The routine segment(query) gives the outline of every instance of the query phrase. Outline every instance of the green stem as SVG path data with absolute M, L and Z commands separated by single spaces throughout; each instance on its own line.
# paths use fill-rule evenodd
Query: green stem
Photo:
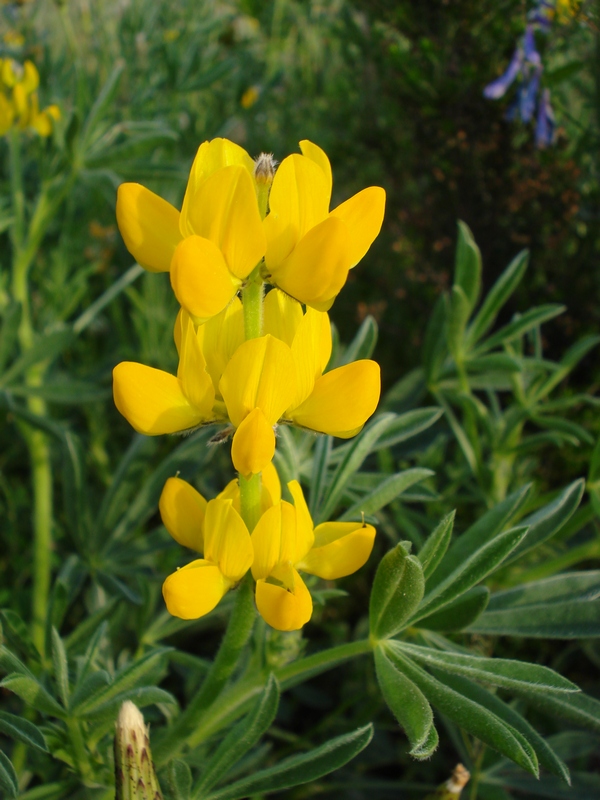
M 256 614 L 253 596 L 253 585 L 251 575 L 247 574 L 238 588 L 234 607 L 227 628 L 216 657 L 199 691 L 170 730 L 168 740 L 161 742 L 156 749 L 157 763 L 162 764 L 174 757 L 186 744 L 195 741 L 196 731 L 210 715 L 204 712 L 215 702 L 237 666 L 241 655 L 251 636 Z
M 249 277 L 246 284 L 242 290 L 242 298 L 244 318 L 245 338 L 247 340 L 260 337 L 262 334 L 262 304 L 264 284 L 260 276 L 260 268 L 256 267 Z

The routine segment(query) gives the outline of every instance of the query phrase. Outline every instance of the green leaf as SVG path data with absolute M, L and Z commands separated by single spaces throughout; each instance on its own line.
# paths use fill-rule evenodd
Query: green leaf
M 60 718 L 64 718 L 65 711 L 40 683 L 32 675 L 18 674 L 11 674 L 6 677 L 0 682 L 0 686 L 16 694 L 24 700 L 30 706 L 46 714 Z
M 431 744 L 431 731 L 435 729 L 431 707 L 426 698 L 420 690 L 401 670 L 398 665 L 388 657 L 385 643 L 374 648 L 375 663 L 378 682 L 385 701 L 409 739 L 411 749 L 410 754 L 414 756 L 418 753 L 428 752 Z
M 102 623 L 114 610 L 118 603 L 118 600 L 114 598 L 107 598 L 105 605 L 88 617 L 73 630 L 65 640 L 67 652 L 72 653 L 77 652 L 81 648 L 91 639 L 100 634 L 103 630 Z
M 92 713 L 122 694 L 135 687 L 151 673 L 158 671 L 162 668 L 167 654 L 172 648 L 162 648 L 153 651 L 119 670 L 115 675 L 111 684 L 102 690 L 72 708 L 72 713 L 77 716 L 83 716 Z
M 168 781 L 173 800 L 191 800 L 192 776 L 190 768 L 186 762 L 178 759 L 175 759 L 169 763 L 168 772 Z
M 353 340 L 345 350 L 340 361 L 340 365 L 344 365 L 362 359 L 369 359 L 374 352 L 378 337 L 378 326 L 373 316 L 367 315 L 361 325 Z
M 22 655 L 37 662 L 40 660 L 40 654 L 29 634 L 28 627 L 19 615 L 15 612 L 9 609 L 0 609 L 0 616 L 3 626 L 3 632 L 6 639 L 14 649 L 19 651 Z
M 485 613 L 468 629 L 473 632 L 490 634 L 565 639 L 600 636 L 600 571 L 590 571 L 563 574 L 494 594 Z
M 516 289 L 523 277 L 528 266 L 529 252 L 525 250 L 519 253 L 500 276 L 489 291 L 467 332 L 467 344 L 469 348 L 476 344 L 479 340 L 493 325 L 499 312 Z
M 479 354 L 490 350 L 494 348 L 512 341 L 522 336 L 534 328 L 563 313 L 566 306 L 555 304 L 547 304 L 529 310 L 522 314 L 515 315 L 512 321 L 503 327 L 479 345 L 475 352 Z
M 314 517 L 321 503 L 332 451 L 333 437 L 324 435 L 317 437 L 314 450 L 310 483 L 309 504 L 310 514 Z
M 485 708 L 522 735 L 534 749 L 540 765 L 560 778 L 569 785 L 570 781 L 569 770 L 545 739 L 540 736 L 535 730 L 516 710 L 486 689 L 471 681 L 461 676 L 441 674 L 435 671 L 441 682 Z M 552 697 L 577 697 L 577 694 L 553 694 Z
M 578 687 L 554 671 L 546 667 L 516 660 L 493 658 L 443 651 L 402 642 L 397 644 L 408 656 L 422 664 L 442 671 L 465 676 L 479 681 L 511 690 L 518 690 L 522 695 L 537 692 L 559 693 L 580 691 Z
M 590 497 L 590 501 L 596 515 L 600 517 L 600 437 L 594 448 L 591 459 L 588 476 L 587 487 Z
M 85 715 L 86 720 L 90 723 L 91 730 L 108 721 L 110 723 L 114 720 L 121 705 L 127 700 L 131 700 L 140 709 L 150 705 L 163 704 L 177 707 L 177 702 L 172 694 L 155 686 L 142 686 L 128 689 L 113 697 L 109 700 Z
M 78 335 L 85 330 L 102 310 L 117 296 L 126 288 L 130 285 L 139 277 L 145 273 L 145 270 L 137 264 L 134 264 L 119 278 L 110 285 L 108 289 L 87 308 L 73 324 L 73 330 Z
M 443 411 L 437 407 L 425 407 L 410 411 L 399 415 L 395 418 L 376 442 L 372 448 L 372 453 L 382 449 L 392 447 L 416 436 L 433 425 L 442 415 Z
M 553 695 L 538 694 L 528 696 L 527 701 L 532 705 L 547 714 L 554 720 L 556 716 L 566 719 L 577 725 L 600 733 L 600 701 L 584 693 L 577 694 Z
M 441 632 L 458 632 L 468 627 L 482 614 L 489 602 L 490 592 L 486 586 L 475 586 L 453 601 L 434 613 L 419 620 L 418 627 Z
M 118 59 L 97 97 L 83 125 L 81 137 L 83 148 L 87 149 L 93 139 L 96 126 L 112 102 L 118 90 L 121 75 L 125 67 L 125 63 L 124 59 Z
M 535 752 L 527 740 L 512 726 L 506 723 L 495 714 L 474 701 L 449 687 L 429 674 L 403 655 L 398 642 L 388 641 L 386 646 L 393 661 L 398 663 L 398 667 L 419 687 L 429 702 L 466 731 L 513 761 L 534 775 L 538 775 L 538 764 Z
M 378 566 L 371 593 L 369 614 L 371 635 L 378 639 L 382 639 L 393 636 L 403 629 L 405 622 L 417 608 L 423 596 L 425 583 L 421 564 L 416 557 L 409 555 L 411 546 L 408 542 L 399 544 L 385 555 Z
M 66 651 L 62 640 L 57 630 L 53 627 L 51 632 L 52 640 L 52 656 L 54 676 L 60 697 L 65 708 L 69 709 L 69 699 L 70 691 L 69 687 L 68 666 Z
M 17 359 L 0 378 L 0 387 L 9 387 L 11 383 L 28 369 L 41 362 L 50 362 L 67 348 L 73 342 L 75 337 L 72 328 L 55 331 L 40 338 L 33 346 Z
M 88 381 L 69 379 L 62 380 L 46 381 L 40 386 L 32 386 L 24 385 L 16 387 L 10 387 L 10 391 L 14 396 L 39 397 L 49 402 L 77 405 L 105 400 L 110 396 L 111 392 L 109 388 L 96 385 Z
M 322 506 L 318 515 L 318 521 L 324 521 L 330 518 L 338 504 L 352 475 L 358 470 L 365 459 L 372 450 L 373 445 L 387 430 L 395 418 L 395 414 L 383 414 L 371 421 L 363 431 L 356 437 L 340 462 L 334 474 L 330 485 L 325 495 Z
M 279 687 L 273 673 L 268 678 L 264 691 L 259 695 L 254 706 L 250 712 L 242 721 L 232 728 L 211 756 L 205 762 L 200 781 L 195 788 L 194 797 L 201 797 L 209 790 L 256 744 L 271 725 L 276 715 L 279 703 Z
M 560 368 L 546 379 L 546 381 L 536 390 L 534 398 L 534 403 L 545 397 L 562 381 L 587 354 L 592 349 L 600 343 L 600 335 L 590 335 L 582 338 L 568 349 L 560 361 Z
M 71 697 L 71 704 L 74 708 L 82 702 L 93 696 L 98 691 L 110 684 L 110 674 L 105 670 L 99 670 L 85 675 L 78 683 Z
M 464 343 L 464 334 L 471 310 L 471 306 L 465 293 L 460 286 L 454 285 L 452 288 L 447 307 L 447 316 L 446 335 L 448 348 L 457 362 L 462 359 Z
M 446 301 L 444 296 L 440 295 L 435 305 L 426 328 L 422 354 L 422 360 L 424 367 L 425 379 L 428 386 L 436 383 L 447 353 L 445 334 L 446 318 Z
M 0 644 L 0 670 L 8 674 L 13 673 L 22 674 L 32 676 L 32 674 L 23 662 L 14 654 L 4 646 Z
M 428 589 L 433 588 L 444 580 L 479 549 L 483 545 L 495 538 L 517 513 L 525 501 L 530 490 L 530 484 L 517 490 L 482 516 L 470 527 L 455 540 L 435 573 L 428 582 Z
M 511 373 L 522 372 L 524 367 L 523 362 L 519 359 L 510 355 L 501 353 L 493 353 L 482 356 L 469 358 L 465 360 L 465 367 L 469 373 L 495 372 L 495 373 L 502 372 Z
M 585 488 L 585 483 L 584 479 L 579 479 L 564 489 L 556 499 L 533 514 L 521 520 L 521 524 L 530 527 L 524 539 L 507 560 L 507 564 L 517 559 L 534 548 L 547 541 L 565 525 L 578 508 Z
M 21 317 L 21 306 L 19 302 L 12 299 L 2 312 L 2 327 L 0 330 L 0 373 L 9 359 L 10 358 L 17 343 L 19 325 Z
M 47 753 L 48 749 L 44 737 L 38 727 L 21 716 L 16 716 L 9 713 L 0 711 L 0 731 L 5 735 Z
M 358 501 L 339 518 L 340 522 L 356 519 L 360 519 L 362 514 L 371 515 L 387 505 L 413 485 L 435 474 L 432 470 L 421 468 L 413 468 L 390 476 L 363 498 Z
M 451 539 L 456 511 L 454 510 L 444 517 L 435 529 L 429 536 L 418 554 L 418 558 L 422 565 L 424 576 L 427 580 L 434 572 L 447 551 Z
M 517 527 L 499 534 L 496 538 L 479 549 L 449 575 L 431 591 L 427 593 L 412 622 L 428 616 L 457 598 L 483 579 L 501 564 L 520 542 L 527 533 L 527 527 Z
M 594 444 L 594 440 L 590 433 L 582 426 L 572 421 L 556 416 L 534 414 L 530 418 L 533 423 L 542 428 L 551 431 L 560 433 L 573 438 L 578 444 L 582 442 L 589 444 Z
M 16 798 L 19 792 L 18 783 L 18 779 L 12 763 L 6 755 L 0 749 L 0 786 L 7 792 L 8 796 Z
M 205 800 L 242 800 L 248 796 L 271 793 L 314 781 L 345 765 L 368 745 L 373 735 L 372 725 L 368 725 L 351 733 L 340 736 L 311 751 L 285 759 L 275 766 L 258 772 L 214 792 L 206 796 Z
M 474 309 L 479 296 L 481 285 L 481 274 L 482 268 L 480 251 L 469 228 L 463 221 L 458 221 L 458 239 L 457 243 L 454 282 L 462 289 L 468 301 L 470 310 Z

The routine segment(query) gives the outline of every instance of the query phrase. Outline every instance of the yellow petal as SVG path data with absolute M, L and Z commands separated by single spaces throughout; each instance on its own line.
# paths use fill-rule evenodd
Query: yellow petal
M 291 402 L 295 392 L 293 363 L 290 348 L 271 334 L 244 342 L 236 351 L 226 367 L 220 382 L 221 394 L 226 404 L 230 420 L 237 427 L 253 409 L 260 407 L 269 425 L 274 425 Z
M 266 579 L 281 565 L 294 564 L 304 558 L 313 544 L 312 524 L 308 530 L 305 525 L 300 524 L 297 512 L 294 506 L 285 501 L 281 501 L 263 513 L 252 534 L 252 542 L 254 550 L 254 559 L 252 567 L 252 572 L 255 579 Z M 301 516 L 300 522 L 304 521 Z
M 331 216 L 337 217 L 346 222 L 350 233 L 349 240 L 351 259 L 351 267 L 355 266 L 364 256 L 381 230 L 385 209 L 385 190 L 375 186 L 364 189 L 340 205 L 331 212 Z
M 30 94 L 38 88 L 39 84 L 39 74 L 37 69 L 31 60 L 25 60 L 23 67 L 23 75 L 21 81 L 23 88 L 27 94 Z
M 218 170 L 230 165 L 239 165 L 245 167 L 249 174 L 253 173 L 254 163 L 246 151 L 238 145 L 228 140 L 221 138 L 217 138 L 201 144 L 198 150 L 191 169 L 182 208 L 181 221 L 181 230 L 183 237 L 194 233 L 189 221 L 189 214 L 193 214 L 198 191 L 208 177 Z
M 264 222 L 264 227 L 267 238 L 266 264 L 269 271 L 275 270 L 290 254 L 300 239 L 312 228 L 326 218 L 329 208 L 329 195 L 327 179 L 321 167 L 309 158 L 295 154 L 284 159 L 278 168 L 273 181 L 269 198 L 270 212 Z
M 272 425 L 268 421 L 260 408 L 255 408 L 240 424 L 233 437 L 231 455 L 234 467 L 240 474 L 247 478 L 264 470 L 272 460 L 275 452 L 275 436 Z
M 163 585 L 163 595 L 169 614 L 184 619 L 196 619 L 212 611 L 233 584 L 225 578 L 217 566 L 203 559 L 198 559 L 185 566 L 167 577 Z
M 346 223 L 335 217 L 330 217 L 314 227 L 301 239 L 288 257 L 274 269 L 267 263 L 271 275 L 270 282 L 303 303 L 321 311 L 328 310 L 346 281 L 351 261 L 349 246 L 349 232 Z
M 261 475 L 263 495 L 267 494 L 263 499 L 263 510 L 272 506 L 281 500 L 281 483 L 276 468 L 271 461 L 264 469 Z
M 189 315 L 185 314 L 183 324 L 184 328 L 177 376 L 180 380 L 184 393 L 192 405 L 196 407 L 204 416 L 209 417 L 215 401 L 215 389 L 211 378 L 207 371 L 205 361 L 194 325 Z
M 369 360 L 360 360 L 328 372 L 316 381 L 313 392 L 301 406 L 294 410 L 290 417 L 297 425 L 342 438 L 348 438 L 356 433 L 373 413 L 376 409 L 380 394 L 380 368 L 376 362 Z
M 297 565 L 298 569 L 318 576 L 326 580 L 334 580 L 354 573 L 366 563 L 372 551 L 375 535 L 375 527 L 357 522 L 328 522 L 320 525 L 315 529 L 315 543 L 312 549 Z
M 308 590 L 297 571 L 293 570 L 293 585 L 288 588 L 262 580 L 258 580 L 256 586 L 256 602 L 258 610 L 265 621 L 275 629 L 283 631 L 298 630 L 311 619 L 312 611 L 312 599 Z
M 295 563 L 303 559 L 312 547 L 314 542 L 313 522 L 300 485 L 298 481 L 294 480 L 287 484 L 288 489 L 293 498 L 296 517 L 296 544 L 295 551 L 291 560 Z
M 205 513 L 207 502 L 204 498 L 195 488 L 185 481 L 177 477 L 167 479 L 159 501 L 159 509 L 163 523 L 170 534 L 179 544 L 202 553 L 203 549 L 203 537 Z
M 263 308 L 263 328 L 265 334 L 270 334 L 291 346 L 303 316 L 301 304 L 282 291 L 274 288 L 265 297 Z
M 240 491 L 239 486 L 239 482 L 237 477 L 229 482 L 223 490 L 218 494 L 216 499 L 232 500 L 233 508 L 241 515 Z
M 211 241 L 221 250 L 230 271 L 239 278 L 245 278 L 265 255 L 266 241 L 253 180 L 249 172 L 243 166 L 227 166 L 210 175 L 201 186 L 188 210 L 189 234 L 196 234 Z
M 235 295 L 241 283 L 231 274 L 219 249 L 213 242 L 198 236 L 191 236 L 180 242 L 173 255 L 171 271 L 171 285 L 179 303 L 200 323 L 209 319 L 223 310 Z
M 328 314 L 308 307 L 306 312 L 297 328 L 296 335 L 291 346 L 296 376 L 296 392 L 290 407 L 290 411 L 297 407 L 311 394 L 316 380 L 320 378 L 330 358 L 332 346 L 331 326 Z
M 113 394 L 116 407 L 137 432 L 149 435 L 156 435 L 187 430 L 207 421 L 208 417 L 191 404 L 184 393 L 180 381 L 174 376 L 166 372 L 133 362 L 122 362 L 113 369 Z
M 223 311 L 198 328 L 198 338 L 207 363 L 207 369 L 213 381 L 216 390 L 218 390 L 220 379 L 226 366 L 233 354 L 245 339 L 244 329 L 243 308 L 239 297 L 234 297 Z
M 332 174 L 331 165 L 329 159 L 323 150 L 317 145 L 307 140 L 303 140 L 299 143 L 302 154 L 317 164 L 323 171 L 326 178 L 329 198 L 331 197 L 332 185 Z
M 118 226 L 127 248 L 139 264 L 153 272 L 168 272 L 176 246 L 181 240 L 179 229 L 179 213 L 172 205 L 138 183 L 124 183 L 118 187 L 116 213 Z
M 234 583 L 240 580 L 250 568 L 253 560 L 253 547 L 249 532 L 239 513 L 234 509 L 232 500 L 220 499 L 216 498 L 207 504 L 205 519 L 205 530 L 204 534 L 205 544 L 204 552 L 206 558 L 218 565 L 223 575 L 229 580 Z

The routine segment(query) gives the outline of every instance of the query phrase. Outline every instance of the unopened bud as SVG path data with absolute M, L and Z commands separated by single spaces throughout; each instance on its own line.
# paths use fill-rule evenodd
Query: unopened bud
M 470 773 L 462 764 L 458 764 L 453 771 L 451 777 L 434 792 L 426 796 L 425 800 L 457 800 L 459 799 L 463 789 L 470 779 Z
M 130 701 L 125 701 L 122 705 L 118 716 L 114 743 L 116 800 L 164 800 L 157 780 L 151 754 L 149 740 L 149 730 L 139 709 Z
M 274 158 L 273 154 L 261 153 L 255 160 L 254 175 L 256 182 L 259 186 L 265 185 L 270 186 L 273 180 L 274 175 L 277 162 Z

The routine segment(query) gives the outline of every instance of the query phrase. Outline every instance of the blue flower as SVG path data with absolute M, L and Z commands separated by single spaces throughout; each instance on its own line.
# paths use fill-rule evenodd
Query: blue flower
M 518 75 L 521 73 L 524 62 L 524 53 L 522 47 L 517 47 L 514 53 L 511 61 L 507 69 L 503 75 L 485 87 L 483 94 L 488 99 L 498 99 L 502 97 Z

